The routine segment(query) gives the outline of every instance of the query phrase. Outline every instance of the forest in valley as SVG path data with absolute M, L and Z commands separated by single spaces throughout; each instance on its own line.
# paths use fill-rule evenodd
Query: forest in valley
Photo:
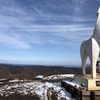
M 0 79 L 4 78 L 11 79 L 15 78 L 24 79 L 33 79 L 38 75 L 42 75 L 46 76 L 60 74 L 81 74 L 81 67 L 76 67 L 66 66 L 68 67 L 60 66 L 50 66 L 36 65 L 20 65 L 6 64 L 0 64 Z M 87 73 L 90 73 L 90 69 L 88 65 L 87 69 Z

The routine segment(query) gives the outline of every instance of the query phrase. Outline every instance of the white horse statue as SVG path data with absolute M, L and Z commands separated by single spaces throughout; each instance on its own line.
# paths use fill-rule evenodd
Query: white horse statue
M 87 40 L 83 41 L 83 43 L 81 45 L 80 51 L 81 55 L 82 67 L 82 74 L 85 75 L 86 75 L 86 70 L 85 66 L 87 57 L 89 56 L 90 61 L 91 65 L 91 76 L 92 78 L 96 78 L 96 63 L 98 59 L 99 56 L 100 58 L 100 7 L 99 7 L 97 15 L 97 19 L 93 34 L 91 38 Z

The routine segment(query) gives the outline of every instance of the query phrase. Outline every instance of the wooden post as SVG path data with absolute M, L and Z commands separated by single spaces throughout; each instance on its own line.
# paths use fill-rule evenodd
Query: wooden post
M 97 65 L 96 63 L 97 68 L 97 72 L 100 73 L 100 64 L 99 66 L 100 61 L 97 61 Z
M 95 100 L 95 92 L 93 91 L 91 91 L 91 100 Z

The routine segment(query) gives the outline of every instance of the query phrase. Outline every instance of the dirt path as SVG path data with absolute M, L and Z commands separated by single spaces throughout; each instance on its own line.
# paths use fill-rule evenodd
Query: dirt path
M 1 96 L 0 95 L 0 100 L 40 100 L 39 97 L 33 96 L 27 96 L 29 95 L 23 96 L 14 94 L 7 97 Z

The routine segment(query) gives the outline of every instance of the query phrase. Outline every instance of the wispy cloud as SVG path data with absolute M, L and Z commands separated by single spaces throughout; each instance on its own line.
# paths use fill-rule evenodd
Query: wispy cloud
M 20 25 L 19 29 L 18 27 L 16 31 L 16 29 L 12 29 L 7 31 L 2 31 L 3 33 L 2 32 L 0 38 L 0 42 L 1 42 L 5 44 L 7 43 L 8 46 L 8 44 L 10 45 L 14 45 L 14 47 L 16 43 L 16 47 L 28 48 L 31 47 L 32 42 L 34 45 L 34 43 L 37 44 L 54 43 L 52 44 L 60 43 L 59 38 L 69 39 L 70 41 L 74 39 L 79 39 L 80 41 L 81 37 L 84 38 L 83 35 L 87 36 L 85 35 L 87 35 L 86 31 L 92 31 L 93 29 L 93 27 L 85 27 L 82 25 L 57 25 L 59 26 L 55 25 L 57 26 L 53 25 L 36 25 L 32 26 L 26 27 L 21 26 L 23 27 L 22 29 Z M 80 34 L 80 38 L 78 38 L 79 36 Z M 56 36 L 56 40 L 55 42 L 55 38 Z M 58 35 L 58 40 L 57 38 Z M 6 37 L 6 41 L 5 39 Z M 89 36 L 89 33 L 88 34 Z
M 13 34 L 14 35 L 10 34 L 0 33 L 0 44 L 1 44 L 12 47 L 17 48 L 26 48 L 24 49 L 30 48 L 30 45 L 26 43 L 22 40 L 23 39 L 19 37 L 21 36 L 17 36 Z
M 5 45 L 12 47 L 25 48 L 31 48 L 31 45 L 36 44 L 43 44 L 48 43 L 55 44 L 65 42 L 65 41 L 60 42 L 62 41 L 59 40 L 69 40 L 69 44 L 71 40 L 75 41 L 78 39 L 78 42 L 82 40 L 80 39 L 84 39 L 83 35 L 86 36 L 87 36 L 86 30 L 87 31 L 91 32 L 93 30 L 93 26 L 89 26 L 84 23 L 86 22 L 90 22 L 96 20 L 94 19 L 89 19 L 82 17 L 78 17 L 74 15 L 67 15 L 67 13 L 64 7 L 66 7 L 63 5 L 68 5 L 73 12 L 77 13 L 81 12 L 83 6 L 86 0 L 81 1 L 77 0 L 72 0 L 73 4 L 75 4 L 74 6 L 69 3 L 71 2 L 66 1 L 65 3 L 63 2 L 61 6 L 60 5 L 59 1 L 58 4 L 59 6 L 56 6 L 56 2 L 54 3 L 53 1 L 50 5 L 50 2 L 48 2 L 48 6 L 46 6 L 41 9 L 39 8 L 37 4 L 33 6 L 31 5 L 29 8 L 31 9 L 27 9 L 27 6 L 23 7 L 18 5 L 18 4 L 13 1 L 9 2 L 9 7 L 7 4 L 3 5 L 3 3 L 0 7 L 0 18 L 2 19 L 0 22 L 0 44 Z M 54 9 L 55 11 L 62 10 L 58 12 L 62 14 L 58 14 L 53 12 L 51 14 L 51 10 Z M 49 11 L 49 14 L 45 9 L 44 9 L 46 7 L 48 7 Z M 75 20 L 77 23 L 72 24 Z M 63 10 L 65 10 L 64 14 L 63 11 Z M 90 35 L 89 32 L 88 35 Z M 75 6 L 75 10 L 74 8 Z M 69 23 L 66 23 L 67 22 Z
M 74 5 L 75 4 L 74 8 L 74 12 L 77 13 L 82 13 L 83 7 L 86 1 L 87 0 L 81 0 L 83 1 L 77 0 L 73 0 Z
M 40 64 L 45 63 L 56 63 L 60 62 L 65 61 L 67 64 L 67 59 L 71 64 L 71 61 L 75 62 L 79 61 L 79 48 L 82 41 L 86 39 L 91 37 L 95 25 L 97 9 L 100 3 L 100 1 L 99 0 L 93 1 L 95 0 L 89 1 L 91 0 L 0 0 L 0 34 L 1 60 L 3 59 L 5 60 L 0 62 L 6 62 L 19 63 L 23 62 L 24 63 L 28 62 L 31 63 L 36 63 Z M 76 52 L 73 52 L 73 48 L 74 50 Z

